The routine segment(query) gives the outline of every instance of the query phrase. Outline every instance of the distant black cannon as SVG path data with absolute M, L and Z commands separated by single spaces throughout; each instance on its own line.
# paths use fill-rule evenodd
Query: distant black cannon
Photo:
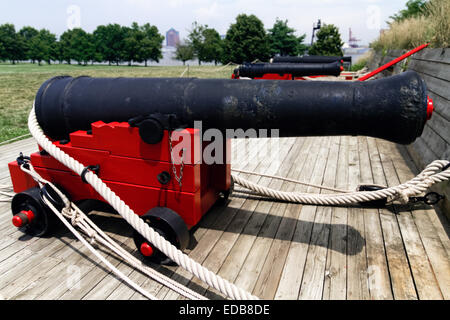
M 317 56 L 311 55 L 313 56 L 277 56 L 273 58 L 271 62 L 274 63 L 329 63 L 338 61 L 339 62 L 343 61 L 344 62 L 352 62 L 352 57 L 350 56 Z
M 204 128 L 217 128 L 223 130 L 230 128 L 280 129 L 280 136 L 362 135 L 377 137 L 404 144 L 412 143 L 421 134 L 427 119 L 427 92 L 425 83 L 416 72 L 410 71 L 392 77 L 366 82 L 288 81 L 257 80 L 251 81 L 238 81 L 229 79 L 163 78 L 123 78 L 57 77 L 46 81 L 38 91 L 35 102 L 37 119 L 46 134 L 55 139 L 66 139 L 72 131 L 90 129 L 91 123 L 100 120 L 105 122 L 126 121 L 135 118 L 148 119 L 157 127 L 167 127 L 167 118 L 171 119 L 173 126 L 193 127 L 195 120 L 201 120 Z
M 293 77 L 324 75 L 338 76 L 343 69 L 342 65 L 337 61 L 330 63 L 304 63 L 300 64 L 288 63 L 277 63 L 273 64 L 269 63 L 247 63 L 240 66 L 234 70 L 235 77 L 247 77 L 254 78 L 261 77 L 267 74 L 289 74 Z

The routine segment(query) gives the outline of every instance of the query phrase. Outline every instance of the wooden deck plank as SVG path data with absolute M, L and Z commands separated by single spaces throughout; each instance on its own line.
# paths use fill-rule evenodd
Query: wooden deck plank
M 91 292 L 91 291 L 96 289 L 98 284 L 106 277 L 110 274 L 110 270 L 103 268 L 97 268 L 101 264 L 99 263 L 91 269 L 87 274 L 81 276 L 79 281 L 73 281 L 72 286 L 67 285 L 68 289 L 57 299 L 66 300 L 77 300 L 81 299 Z M 105 255 L 105 257 L 113 266 L 118 267 L 121 262 L 114 256 L 110 254 Z M 126 246 L 127 244 L 131 245 L 133 241 L 132 237 L 127 237 L 123 242 Z
M 247 240 L 249 245 L 247 250 L 248 256 L 242 262 L 242 267 L 238 269 L 239 272 L 235 273 L 236 283 L 241 282 L 247 283 L 249 290 L 254 287 L 255 284 L 258 279 L 260 270 L 264 265 L 264 261 L 260 264 L 258 264 L 258 256 L 265 256 L 270 247 L 270 239 L 274 237 L 281 222 L 281 216 L 284 212 L 276 210 L 268 205 L 270 214 L 262 223 L 261 225 L 256 224 L 255 229 L 258 232 L 252 233 L 256 236 L 249 239 L 242 239 Z M 313 141 L 307 148 L 303 149 L 299 159 L 304 163 L 302 167 L 298 166 L 294 167 L 297 169 L 301 169 L 301 171 L 297 173 L 297 177 L 301 180 L 307 180 L 311 176 L 316 163 L 316 161 L 321 143 L 320 142 L 316 144 Z M 297 204 L 289 204 L 291 211 L 300 213 L 301 205 Z M 286 190 L 291 186 L 283 184 L 281 189 Z M 300 185 L 294 186 L 294 190 L 299 187 L 305 187 Z M 257 210 L 261 212 L 261 211 L 266 209 L 261 207 Z M 251 276 L 246 278 L 244 275 L 246 273 Z M 254 270 L 258 270 L 258 272 L 251 272 Z M 280 280 L 283 277 L 281 273 Z M 319 141 L 323 141 L 326 139 L 322 139 Z
M 56 285 L 49 290 L 42 292 L 38 299 L 66 299 L 80 299 L 92 289 L 105 276 L 109 274 L 110 270 L 105 267 L 98 259 L 89 252 L 87 248 L 81 245 L 79 241 L 73 240 L 70 242 L 65 242 L 70 244 L 65 251 L 54 253 L 52 256 L 62 260 L 66 266 L 66 272 L 55 275 L 59 280 Z M 125 241 L 130 241 L 129 234 L 123 234 L 121 228 L 126 224 L 123 220 L 121 224 L 120 222 L 112 220 L 97 224 L 110 236 L 123 246 L 128 246 L 131 244 Z M 100 249 L 101 254 L 105 256 L 113 265 L 117 266 L 120 262 L 106 252 Z M 105 224 L 109 224 L 108 228 Z
M 227 207 L 214 207 L 193 231 L 193 240 L 186 252 L 220 275 L 266 299 L 450 299 L 449 225 L 445 217 L 432 208 L 416 207 L 411 208 L 393 207 L 393 211 L 362 208 L 338 208 L 309 206 L 268 201 L 237 192 L 230 200 Z M 143 299 L 104 267 L 72 236 L 62 229 L 56 236 L 49 238 L 30 238 L 11 226 L 10 203 L 0 203 L 0 296 L 11 299 Z M 307 138 L 281 138 L 281 153 L 256 162 L 246 156 L 262 148 L 270 140 L 258 139 L 237 140 L 233 145 L 233 168 L 280 175 L 309 182 L 333 185 L 345 189 L 354 189 L 358 183 L 378 183 L 394 185 L 412 178 L 417 170 L 405 147 L 372 138 L 358 137 L 311 137 Z M 106 255 L 118 268 L 159 298 L 168 299 L 180 299 L 178 295 L 108 254 Z M 0 184 L 10 180 L 6 164 L 22 150 L 26 155 L 38 149 L 32 138 L 0 147 Z M 172 278 L 177 279 L 210 298 L 223 298 L 220 294 L 179 267 L 155 267 Z M 99 219 L 100 225 L 130 251 L 136 253 L 131 237 L 123 228 L 126 223 L 111 218 Z M 288 191 L 319 192 L 318 189 L 274 180 L 243 175 L 261 184 Z M 23 278 L 15 277 L 26 270 L 34 270 Z M 282 161 L 281 165 L 274 161 L 278 156 Z
M 415 299 L 417 298 L 411 273 L 397 220 L 392 207 L 384 209 L 380 209 L 380 216 L 387 258 L 389 267 L 389 271 L 394 298 L 403 300 L 408 299 Z M 374 178 L 374 182 L 379 185 L 392 185 L 392 176 L 396 174 L 392 169 L 390 160 L 387 154 L 378 148 L 376 139 L 370 138 L 368 140 L 370 154 L 372 163 L 377 165 L 375 170 L 373 170 Z
M 393 299 L 385 250 L 379 211 L 376 209 L 365 209 L 361 209 L 364 216 L 364 226 L 366 243 L 367 265 L 368 283 L 369 287 L 370 299 L 382 300 L 385 299 Z M 369 156 L 368 142 L 366 137 L 362 137 L 358 139 L 360 150 L 360 161 L 361 183 L 366 184 L 371 184 L 375 183 L 373 172 L 380 168 L 379 163 L 372 163 L 371 160 L 375 155 Z
M 40 265 L 45 261 L 50 260 L 49 264 L 42 265 L 43 270 L 42 271 L 44 274 L 55 265 L 58 260 L 54 259 L 50 259 L 47 255 L 54 250 L 64 245 L 61 242 L 51 241 L 53 239 L 38 239 L 41 240 L 49 240 L 46 246 L 38 252 L 33 251 L 32 249 L 24 248 L 18 251 L 16 255 L 10 256 L 7 262 L 1 264 L 2 269 L 4 269 L 0 276 L 0 291 L 5 300 L 10 298 L 19 292 L 41 275 L 39 271 Z M 42 241 L 35 241 L 32 245 L 33 245 Z M 23 259 L 24 255 L 28 258 Z M 6 269 L 7 265 L 11 268 Z M 16 275 L 22 275 L 19 277 Z
M 302 283 L 311 236 L 314 225 L 315 210 L 316 206 L 311 206 L 299 204 L 288 204 L 300 213 L 299 214 L 290 246 L 288 250 L 284 265 L 275 297 L 277 299 L 298 299 L 299 293 Z M 325 138 L 321 138 L 322 144 L 317 143 L 313 144 L 313 148 L 309 154 L 306 164 L 299 176 L 299 180 L 306 181 L 316 184 L 322 184 L 323 180 L 324 168 L 323 157 L 326 151 L 329 140 Z M 301 185 L 296 185 L 294 191 L 299 192 L 312 192 L 317 193 L 321 190 L 313 187 L 308 187 Z
M 364 209 L 356 207 L 352 207 L 347 209 L 347 293 L 346 298 L 350 300 L 367 300 L 370 296 L 369 292 L 367 268 L 367 257 L 365 241 Z M 372 180 L 370 168 L 365 168 L 362 173 L 360 169 L 360 155 L 362 152 L 363 156 L 367 153 L 367 149 L 365 143 L 359 143 L 358 138 L 350 136 L 348 144 L 348 190 L 354 190 L 358 184 Z
M 273 299 L 276 294 L 282 274 L 286 259 L 288 254 L 291 241 L 295 231 L 296 221 L 297 223 L 301 208 L 298 204 L 285 203 L 279 202 L 273 205 L 269 212 L 270 215 L 273 212 L 280 212 L 281 219 L 279 223 L 275 223 L 278 227 L 273 240 L 267 252 L 264 264 L 256 282 L 253 293 L 263 299 Z M 308 166 L 311 144 L 302 147 L 302 148 L 296 160 L 294 161 L 290 171 L 286 176 L 303 181 L 302 172 L 308 170 Z M 283 191 L 293 192 L 300 186 L 297 184 L 289 184 L 283 183 L 280 188 Z
M 304 269 L 302 283 L 299 294 L 299 299 L 321 299 L 323 294 L 324 279 L 325 273 L 327 253 L 329 240 L 331 216 L 333 208 L 325 206 L 318 206 L 316 212 L 306 262 Z M 330 141 L 331 145 L 328 146 L 328 155 L 322 155 L 322 159 L 325 159 L 322 184 L 328 186 L 335 186 L 339 152 L 339 137 L 333 137 Z
M 8 178 L 9 172 L 7 165 L 9 162 L 14 161 L 18 157 L 20 152 L 23 152 L 24 155 L 28 155 L 39 150 L 37 144 L 33 138 L 28 138 L 23 140 L 9 144 L 0 146 L 0 179 Z
M 324 282 L 323 299 L 340 300 L 345 300 L 347 295 L 347 263 L 346 259 L 347 253 L 347 243 L 348 235 L 347 220 L 348 208 L 340 207 L 333 207 L 332 212 L 330 227 L 329 244 L 328 248 Z M 335 186 L 340 189 L 348 190 L 349 167 L 349 148 L 348 143 L 349 137 L 340 137 L 339 146 L 339 154 L 336 175 L 336 181 Z

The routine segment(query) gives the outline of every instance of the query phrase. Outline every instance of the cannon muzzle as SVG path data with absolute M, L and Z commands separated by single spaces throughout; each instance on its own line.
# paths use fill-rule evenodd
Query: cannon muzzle
M 368 82 L 286 81 L 260 80 L 242 81 L 227 79 L 165 78 L 125 78 L 57 77 L 47 80 L 38 91 L 35 100 L 35 110 L 38 121 L 46 135 L 54 139 L 67 139 L 70 133 L 79 130 L 89 130 L 91 123 L 101 120 L 105 122 L 125 122 L 134 118 L 155 116 L 155 122 L 167 115 L 176 120 L 177 126 L 193 127 L 196 120 L 202 120 L 202 128 L 233 129 L 279 129 L 280 136 L 362 135 L 386 139 L 397 143 L 408 144 L 421 135 L 427 118 L 427 92 L 425 83 L 418 74 L 411 70 L 398 75 Z
M 338 76 L 343 69 L 340 62 L 336 61 L 331 63 L 304 63 L 300 64 L 290 63 L 263 63 L 243 64 L 234 70 L 234 75 L 241 77 L 251 77 L 249 78 L 261 77 L 266 74 L 290 74 L 295 77 L 321 75 L 329 75 Z

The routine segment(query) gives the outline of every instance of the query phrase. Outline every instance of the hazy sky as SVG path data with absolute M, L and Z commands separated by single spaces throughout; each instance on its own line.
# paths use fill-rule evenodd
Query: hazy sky
M 58 35 L 70 27 L 79 26 L 91 33 L 99 24 L 118 23 L 122 25 L 130 25 L 134 20 L 140 24 L 148 22 L 157 26 L 163 35 L 171 26 L 180 32 L 180 38 L 186 37 L 193 20 L 214 28 L 221 34 L 225 34 L 230 24 L 234 22 L 237 15 L 241 13 L 254 14 L 262 20 L 266 29 L 271 28 L 277 17 L 284 20 L 288 20 L 290 26 L 297 30 L 297 35 L 307 33 L 307 43 L 311 40 L 312 24 L 320 18 L 324 23 L 334 24 L 339 27 L 343 41 L 348 42 L 349 27 L 357 38 L 362 40 L 360 44 L 367 44 L 378 36 L 380 28 L 386 28 L 386 20 L 392 15 L 405 7 L 406 0 L 286 0 L 270 1 L 258 0 L 174 0 L 159 1 L 151 0 L 68 0 L 15 0 L 11 1 L 1 0 L 0 5 L 0 25 L 7 22 L 15 24 L 17 30 L 26 25 L 38 28 L 45 28 Z

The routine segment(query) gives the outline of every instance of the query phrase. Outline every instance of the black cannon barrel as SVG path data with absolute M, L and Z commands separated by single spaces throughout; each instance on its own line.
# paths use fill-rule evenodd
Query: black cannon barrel
M 338 76 L 342 70 L 339 62 L 336 61 L 331 63 L 304 63 L 300 64 L 288 63 L 278 63 L 274 64 L 268 63 L 250 63 L 241 65 L 233 72 L 242 77 L 248 77 L 252 78 L 256 77 L 260 77 L 266 74 L 291 74 L 295 76 L 329 75 Z
M 381 138 L 404 144 L 412 143 L 422 132 L 426 119 L 427 97 L 425 84 L 418 74 L 412 71 L 407 71 L 399 75 L 365 82 L 287 81 L 266 80 L 240 81 L 229 79 L 163 78 L 125 78 L 57 77 L 47 80 L 38 91 L 35 101 L 35 110 L 38 121 L 46 134 L 53 139 L 67 138 L 70 133 L 77 130 L 89 130 L 92 122 L 100 120 L 107 122 L 117 121 L 122 122 L 138 116 L 157 114 L 174 114 L 179 122 L 189 127 L 193 126 L 195 120 L 201 120 L 203 129 L 216 128 L 222 130 L 229 129 L 279 129 L 280 136 L 362 135 Z
M 317 56 L 311 55 L 313 56 L 277 56 L 273 57 L 272 62 L 273 63 L 328 63 L 337 61 L 340 62 L 341 60 L 347 62 L 351 62 L 353 57 L 349 56 Z

